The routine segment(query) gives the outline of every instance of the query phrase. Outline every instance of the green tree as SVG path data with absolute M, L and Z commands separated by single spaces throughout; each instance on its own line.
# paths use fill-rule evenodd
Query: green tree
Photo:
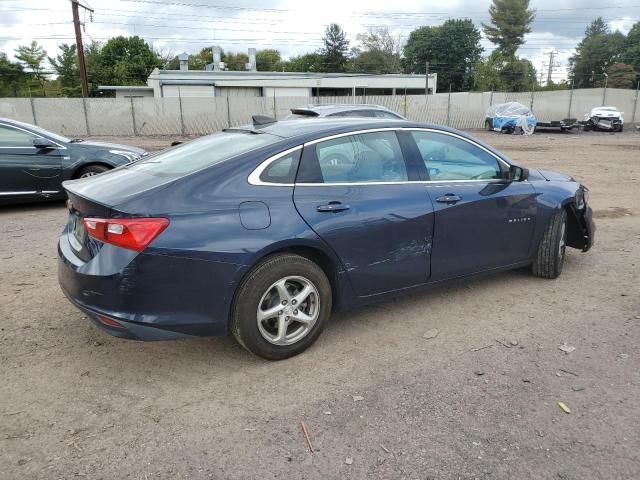
M 481 34 L 470 19 L 451 19 L 439 26 L 425 26 L 412 31 L 404 48 L 404 64 L 406 72 L 425 74 L 426 64 L 428 60 L 430 72 L 438 73 L 438 90 L 448 90 L 450 85 L 453 91 L 461 91 L 470 88 L 473 83 L 473 67 L 480 59 L 483 50 L 480 44 Z
M 246 65 L 249 61 L 248 55 L 244 53 L 228 53 L 222 57 L 225 64 L 225 69 L 232 71 L 246 71 Z
M 535 10 L 529 8 L 529 0 L 494 0 L 489 9 L 489 13 L 491 18 L 491 25 L 482 24 L 484 32 L 487 37 L 492 43 L 496 44 L 503 54 L 510 56 L 515 56 L 516 51 L 524 42 L 524 36 L 531 31 L 531 24 L 535 17 Z
M 482 91 L 487 91 L 491 90 L 512 92 L 525 91 L 530 91 L 536 84 L 536 71 L 529 60 L 523 59 L 510 55 L 506 55 L 499 50 L 494 50 L 487 58 L 477 63 L 474 70 L 474 89 Z
M 621 63 L 615 63 L 607 68 L 608 79 L 607 86 L 614 88 L 632 88 L 635 86 L 637 74 L 632 65 Z
M 25 73 L 23 67 L 18 63 L 11 62 L 11 61 L 4 52 L 0 52 L 0 96 L 12 96 L 16 97 L 24 95 L 27 83 L 29 79 L 28 74 Z
M 621 60 L 625 49 L 626 38 L 623 34 L 617 31 L 612 34 L 599 17 L 591 23 L 585 31 L 585 36 L 576 48 L 576 54 L 569 59 L 569 73 L 575 87 L 584 88 L 602 86 L 604 82 L 604 74 L 608 67 Z
M 44 70 L 44 61 L 46 57 L 46 52 L 34 39 L 29 46 L 19 46 L 16 50 L 15 58 L 24 64 L 24 65 L 33 77 L 45 96 L 46 96 L 46 92 L 45 85 L 47 80 Z
M 298 56 L 292 57 L 284 63 L 285 70 L 291 72 L 315 72 L 322 71 L 323 61 L 323 56 L 319 53 L 309 53 Z
M 326 27 L 325 33 L 323 39 L 324 46 L 320 52 L 323 58 L 323 63 L 320 67 L 321 71 L 326 72 L 345 72 L 348 60 L 347 54 L 349 49 L 349 42 L 346 34 L 338 24 L 333 23 Z
M 106 73 L 106 68 L 103 64 L 103 60 L 101 54 L 102 44 L 96 40 L 84 45 L 85 61 L 89 86 L 89 92 L 90 96 L 96 96 L 98 93 L 98 85 L 107 85 L 109 82 Z
M 256 51 L 256 65 L 258 71 L 279 71 L 283 68 L 281 55 L 279 51 L 275 49 L 264 49 Z
M 55 58 L 48 57 L 50 63 L 58 75 L 58 80 L 62 95 L 72 97 L 81 96 L 81 89 L 79 75 L 79 71 L 76 45 L 63 44 L 59 45 L 60 52 Z
M 155 53 L 143 39 L 137 36 L 129 37 L 118 36 L 107 41 L 99 52 L 102 82 L 113 85 L 145 85 L 149 75 L 154 68 L 160 67 L 162 63 Z
M 351 70 L 361 73 L 384 74 L 401 72 L 402 38 L 392 36 L 387 27 L 377 29 L 368 31 L 370 32 L 356 35 L 360 45 L 352 50 Z
M 628 34 L 627 34 L 624 51 L 622 58 L 623 62 L 633 66 L 636 72 L 640 72 L 640 22 L 636 22 L 632 27 Z

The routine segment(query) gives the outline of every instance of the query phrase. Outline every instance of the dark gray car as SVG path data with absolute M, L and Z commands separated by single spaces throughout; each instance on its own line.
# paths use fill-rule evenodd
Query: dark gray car
M 148 154 L 142 149 L 122 145 L 71 139 L 26 123 L 0 118 L 0 204 L 41 200 L 61 199 L 67 197 L 61 185 L 62 181 L 95 175 L 119 166 L 128 164 Z
M 369 104 L 330 104 L 326 105 L 312 105 L 291 109 L 292 113 L 284 119 L 289 120 L 304 118 L 343 117 L 357 117 L 380 118 L 400 120 L 404 120 L 405 118 L 393 111 L 382 106 Z

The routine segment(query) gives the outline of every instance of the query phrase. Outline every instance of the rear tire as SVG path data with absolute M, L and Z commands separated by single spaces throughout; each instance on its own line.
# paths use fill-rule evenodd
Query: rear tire
M 105 172 L 111 169 L 104 165 L 90 165 L 83 168 L 76 174 L 75 178 L 84 178 L 97 175 Z
M 491 131 L 493 130 L 492 126 L 492 122 L 491 121 L 487 119 L 485 122 L 485 128 L 487 131 Z
M 532 270 L 534 275 L 542 278 L 555 279 L 561 274 L 564 262 L 566 250 L 567 228 L 567 212 L 563 209 L 554 215 L 549 222 L 539 246 L 537 254 L 533 264 Z
M 255 355 L 270 360 L 281 360 L 299 354 L 313 344 L 321 333 L 331 314 L 332 300 L 332 293 L 329 281 L 321 268 L 309 259 L 295 254 L 276 254 L 265 259 L 250 271 L 237 289 L 232 308 L 230 322 L 231 333 L 244 348 Z

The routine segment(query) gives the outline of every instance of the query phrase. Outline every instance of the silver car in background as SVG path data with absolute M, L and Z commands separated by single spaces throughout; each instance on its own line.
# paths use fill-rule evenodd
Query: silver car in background
M 406 120 L 406 118 L 393 111 L 382 106 L 369 104 L 341 104 L 309 105 L 303 107 L 291 109 L 291 113 L 284 120 L 335 117 L 353 117 L 380 118 L 402 120 Z

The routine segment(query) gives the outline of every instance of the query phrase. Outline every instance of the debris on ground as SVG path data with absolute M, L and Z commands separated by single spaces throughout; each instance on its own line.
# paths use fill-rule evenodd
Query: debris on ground
M 584 391 L 585 389 L 585 387 L 579 386 L 572 386 L 572 390 L 575 392 Z
M 576 347 L 568 345 L 565 341 L 563 344 L 559 345 L 558 349 L 568 354 L 573 352 L 574 350 L 575 352 Z
M 625 353 L 622 353 L 618 355 L 619 358 L 626 359 L 630 356 L 629 355 Z
M 470 351 L 472 352 L 476 352 L 482 350 L 493 347 L 495 345 L 493 344 L 489 344 L 487 345 L 471 349 Z
M 332 412 L 330 411 L 326 411 L 325 410 L 324 415 L 332 415 Z
M 485 372 L 481 370 L 475 370 L 473 373 L 478 376 L 482 376 L 485 375 Z
M 314 449 L 310 440 L 310 439 L 307 427 L 304 421 L 302 419 L 300 422 L 305 439 L 309 449 L 312 454 L 314 453 Z
M 574 372 L 563 368 L 559 368 L 559 371 L 572 375 L 577 377 L 579 376 L 578 374 Z
M 383 445 L 381 445 L 381 447 L 386 453 L 391 454 L 390 450 L 389 450 Z
M 345 464 L 350 465 L 354 464 L 353 463 L 353 459 L 350 457 L 346 457 L 345 460 Z
M 363 401 L 364 399 L 364 397 L 359 395 L 352 395 L 352 396 L 354 402 Z
M 560 409 L 564 411 L 565 413 L 570 414 L 571 412 L 570 408 L 564 403 L 562 402 L 558 402 L 558 407 L 559 405 Z
M 440 331 L 436 329 L 430 329 L 432 330 L 428 330 L 423 336 L 423 338 L 427 339 L 431 339 L 435 338 L 439 335 Z

